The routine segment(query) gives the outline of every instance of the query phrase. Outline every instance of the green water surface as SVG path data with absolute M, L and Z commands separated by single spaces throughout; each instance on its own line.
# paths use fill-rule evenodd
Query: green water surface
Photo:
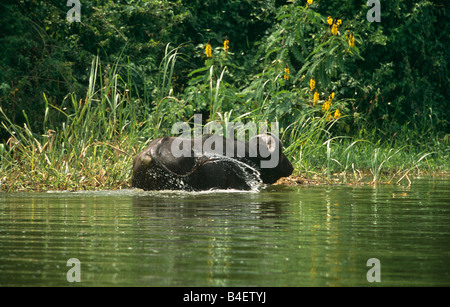
M 290 187 L 273 186 L 258 192 L 221 191 L 197 193 L 171 192 L 145 192 L 137 190 L 106 192 L 75 192 L 19 193 L 0 194 L 0 286 L 378 286 L 450 286 L 450 178 L 428 178 L 416 178 L 409 187 L 393 185 L 385 186 L 312 186 Z M 79 259 L 79 282 L 68 282 L 67 272 L 73 268 L 66 263 L 71 258 Z M 380 260 L 376 272 L 371 271 L 370 276 L 378 276 L 381 282 L 368 282 L 367 274 L 373 268 L 366 263 L 371 257 Z

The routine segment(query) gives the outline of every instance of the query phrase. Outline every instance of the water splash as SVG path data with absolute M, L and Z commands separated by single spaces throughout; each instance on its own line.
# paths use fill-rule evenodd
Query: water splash
M 259 191 L 264 185 L 263 181 L 262 181 L 260 172 L 255 168 L 248 164 L 242 161 L 236 159 L 221 155 L 216 154 L 204 153 L 204 156 L 208 158 L 211 163 L 216 163 L 224 161 L 230 162 L 238 166 L 242 173 L 243 178 L 248 186 L 249 186 L 251 191 Z

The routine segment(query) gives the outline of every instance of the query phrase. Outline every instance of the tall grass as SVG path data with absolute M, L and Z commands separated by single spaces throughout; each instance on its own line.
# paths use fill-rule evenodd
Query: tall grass
M 10 136 L 6 143 L 0 145 L 0 190 L 9 192 L 16 191 L 121 189 L 129 187 L 133 157 L 147 145 L 149 139 L 169 134 L 171 125 L 178 120 L 189 121 L 193 118 L 186 110 L 205 101 L 209 101 L 210 121 L 217 120 L 225 126 L 233 122 L 266 122 L 274 118 L 271 111 L 279 96 L 291 94 L 278 88 L 277 82 L 281 75 L 264 78 L 264 73 L 256 85 L 243 93 L 231 88 L 225 81 L 226 68 L 214 73 L 214 66 L 191 73 L 206 72 L 205 76 L 193 77 L 192 88 L 183 95 L 173 94 L 172 81 L 179 49 L 168 47 L 160 67 L 158 88 L 154 89 L 154 101 L 147 104 L 135 90 L 129 66 L 116 64 L 104 68 L 98 58 L 93 59 L 87 92 L 84 98 L 77 97 L 73 94 L 67 95 L 62 107 L 53 106 L 44 95 L 45 105 L 42 133 L 32 132 L 28 122 L 21 126 L 14 124 L 0 107 L 1 126 Z M 285 152 L 295 167 L 295 175 L 311 178 L 319 178 L 325 182 L 341 181 L 346 182 L 393 183 L 409 182 L 409 176 L 415 173 L 436 170 L 436 164 L 443 160 L 448 170 L 448 150 L 441 156 L 434 152 L 424 152 L 405 144 L 392 148 L 384 143 L 335 135 L 334 128 L 342 118 L 329 120 L 315 109 L 305 107 L 297 110 L 293 121 L 282 127 L 280 136 L 285 145 Z M 226 110 L 225 106 L 238 99 L 242 101 L 259 102 L 248 112 L 239 113 L 233 109 Z M 54 121 L 56 115 L 63 116 L 64 121 Z
M 62 109 L 50 104 L 45 97 L 45 113 L 43 125 L 44 134 L 38 134 L 31 131 L 28 124 L 20 127 L 11 122 L 0 107 L 1 124 L 11 137 L 2 147 L 0 174 L 1 189 L 6 191 L 29 190 L 71 190 L 104 188 L 115 189 L 127 186 L 130 175 L 130 166 L 137 149 L 140 127 L 137 117 L 140 112 L 137 105 L 130 99 L 130 89 L 119 74 L 117 65 L 103 73 L 99 59 L 95 58 L 92 64 L 88 90 L 85 99 L 79 99 L 73 94 L 66 97 L 72 111 L 69 114 L 66 108 Z M 60 125 L 51 124 L 51 119 L 57 112 L 66 118 Z
M 381 143 L 360 139 L 356 140 L 345 136 L 327 137 L 328 133 L 323 133 L 322 137 L 313 136 L 319 139 L 313 146 L 307 146 L 305 142 L 300 145 L 295 143 L 288 148 L 292 156 L 297 174 L 301 174 L 307 177 L 319 178 L 326 182 L 368 183 L 375 184 L 385 183 L 410 184 L 410 175 L 425 174 L 433 173 L 439 170 L 448 170 L 448 164 L 437 166 L 437 152 L 425 152 L 420 149 L 416 151 L 405 145 L 400 148 L 391 148 Z

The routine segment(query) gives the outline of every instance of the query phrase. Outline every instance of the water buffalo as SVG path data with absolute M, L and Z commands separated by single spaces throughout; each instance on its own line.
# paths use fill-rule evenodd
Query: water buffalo
M 227 189 L 250 190 L 264 184 L 272 184 L 282 177 L 289 176 L 293 170 L 292 165 L 282 151 L 282 144 L 276 136 L 269 133 L 255 136 L 247 143 L 213 134 L 191 139 L 185 139 L 177 137 L 169 137 L 159 138 L 151 141 L 147 148 L 138 154 L 134 160 L 133 167 L 132 186 L 146 190 L 180 190 L 195 191 L 215 189 Z

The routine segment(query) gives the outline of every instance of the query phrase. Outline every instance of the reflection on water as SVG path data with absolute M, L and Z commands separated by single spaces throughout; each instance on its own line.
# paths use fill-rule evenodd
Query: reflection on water
M 110 192 L 50 193 L 24 193 L 0 194 L 0 286 L 27 285 L 98 286 L 117 285 L 168 286 L 293 286 L 450 285 L 450 178 L 423 178 L 415 180 L 410 187 L 392 186 L 338 186 L 270 187 L 260 192 L 221 191 L 194 193 L 172 192 L 146 192 L 131 190 Z M 376 284 L 367 282 L 366 274 L 370 268 L 365 264 L 370 257 L 380 259 L 381 282 Z M 69 283 L 65 275 L 70 268 L 66 264 L 71 257 L 81 261 L 81 283 Z

